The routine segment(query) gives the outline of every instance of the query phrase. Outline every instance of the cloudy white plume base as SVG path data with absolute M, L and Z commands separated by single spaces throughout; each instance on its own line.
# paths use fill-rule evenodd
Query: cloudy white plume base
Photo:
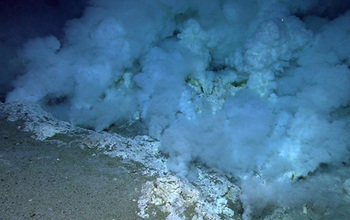
M 350 122 L 350 11 L 331 21 L 320 17 L 306 16 L 301 20 L 292 14 L 302 13 L 317 5 L 318 1 L 292 1 L 207 1 L 167 1 L 157 0 L 150 2 L 128 1 L 99 1 L 95 0 L 86 10 L 82 18 L 68 22 L 63 40 L 52 36 L 34 39 L 26 43 L 20 55 L 26 65 L 27 72 L 15 82 L 15 89 L 7 97 L 8 102 L 18 101 L 37 102 L 57 116 L 75 124 L 93 128 L 99 131 L 124 121 L 141 120 L 147 127 L 149 135 L 161 141 L 161 151 L 169 156 L 168 167 L 181 175 L 193 176 L 191 168 L 193 162 L 199 161 L 210 167 L 217 168 L 243 179 L 244 201 L 258 209 L 269 203 L 283 203 L 287 205 L 308 202 L 313 199 L 301 196 L 310 187 L 315 190 L 319 187 L 318 174 L 340 177 L 341 181 L 320 181 L 326 188 L 333 184 L 341 186 L 349 160 Z M 254 203 L 257 199 L 251 189 L 259 189 L 265 195 L 260 207 Z M 337 201 L 341 196 L 340 192 L 335 193 L 330 189 L 323 192 L 332 194 Z M 322 169 L 325 164 L 334 170 Z
M 44 111 L 37 105 L 29 103 L 13 103 L 9 104 L 0 104 L 0 113 L 10 121 L 16 121 L 21 120 L 25 126 L 18 129 L 33 133 L 33 138 L 41 141 L 52 140 L 61 145 L 67 145 L 83 148 L 95 149 L 109 156 L 122 158 L 126 161 L 132 161 L 140 163 L 145 166 L 135 172 L 143 172 L 143 175 L 156 177 L 155 180 L 146 181 L 141 191 L 141 196 L 137 201 L 139 209 L 137 215 L 145 219 L 151 219 L 158 215 L 149 209 L 152 205 L 158 207 L 160 211 L 166 213 L 168 220 L 183 219 L 190 216 L 193 219 L 205 219 L 218 220 L 224 217 L 228 219 L 232 219 L 237 216 L 228 203 L 236 203 L 239 201 L 240 189 L 230 181 L 227 176 L 214 172 L 202 167 L 197 167 L 198 173 L 198 179 L 192 183 L 185 179 L 170 172 L 167 167 L 167 159 L 159 154 L 159 143 L 148 136 L 138 136 L 132 139 L 123 137 L 117 134 L 113 134 L 105 132 L 96 132 L 72 126 L 68 123 L 58 120 L 51 115 Z M 54 135 L 65 134 L 72 137 L 72 141 L 68 143 L 55 138 Z M 190 214 L 184 215 L 189 209 L 194 209 Z

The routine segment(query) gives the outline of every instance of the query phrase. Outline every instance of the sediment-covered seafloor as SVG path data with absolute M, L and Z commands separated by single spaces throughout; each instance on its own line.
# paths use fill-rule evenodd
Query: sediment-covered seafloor
M 0 193 L 1 197 L 0 218 L 7 219 L 125 219 L 243 219 L 245 210 L 240 200 L 240 181 L 232 176 L 199 164 L 194 165 L 196 176 L 191 178 L 181 177 L 169 171 L 167 167 L 167 158 L 159 152 L 159 142 L 154 140 L 147 136 L 138 136 L 134 138 L 127 138 L 114 133 L 110 133 L 105 131 L 97 132 L 72 126 L 66 122 L 59 121 L 36 105 L 20 103 L 0 104 L 1 127 L 0 166 L 1 172 Z M 256 219 L 327 219 L 326 210 L 317 210 L 306 203 L 302 206 L 294 208 L 272 206 L 265 209 Z

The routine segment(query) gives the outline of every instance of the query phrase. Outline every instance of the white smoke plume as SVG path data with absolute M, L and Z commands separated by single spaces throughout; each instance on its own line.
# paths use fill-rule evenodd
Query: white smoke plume
M 52 35 L 29 40 L 19 52 L 20 59 L 25 63 L 25 74 L 14 82 L 15 89 L 8 94 L 6 102 L 21 101 L 36 102 L 59 117 L 78 125 L 100 130 L 131 121 L 138 121 L 144 124 L 149 135 L 161 141 L 163 153 L 169 155 L 169 168 L 183 176 L 190 175 L 192 163 L 199 162 L 237 176 L 242 182 L 242 200 L 245 210 L 245 217 L 258 216 L 262 209 L 270 205 L 296 206 L 309 202 L 320 208 L 344 207 L 342 185 L 349 174 L 350 118 L 350 11 L 346 12 L 350 5 L 340 1 L 234 0 L 209 1 L 189 0 L 158 0 L 148 1 L 126 0 L 115 1 L 93 0 L 85 10 L 82 18 L 67 21 L 62 38 Z M 350 213 L 330 211 L 329 215 L 339 216 Z

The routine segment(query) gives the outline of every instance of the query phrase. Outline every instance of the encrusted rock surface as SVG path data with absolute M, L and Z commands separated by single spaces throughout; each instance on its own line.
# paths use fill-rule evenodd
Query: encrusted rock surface
M 67 143 L 71 146 L 76 146 L 82 149 L 94 149 L 98 152 L 109 156 L 121 158 L 126 161 L 130 161 L 141 164 L 138 169 L 130 172 L 140 172 L 145 178 L 142 189 L 140 190 L 141 194 L 137 201 L 139 210 L 136 214 L 141 218 L 158 219 L 163 219 L 158 216 L 166 216 L 166 219 L 240 219 L 240 214 L 233 211 L 235 204 L 240 207 L 239 198 L 240 189 L 227 179 L 227 177 L 201 167 L 196 167 L 197 178 L 191 182 L 185 178 L 172 173 L 167 168 L 167 160 L 159 151 L 160 143 L 147 136 L 138 136 L 134 138 L 126 138 L 114 133 L 102 132 L 96 132 L 73 126 L 66 122 L 59 121 L 51 115 L 44 111 L 38 105 L 27 103 L 11 103 L 7 104 L 0 104 L 0 111 L 3 117 L 10 121 L 15 121 L 19 120 L 23 121 L 24 128 L 18 128 L 35 134 L 31 137 L 40 141 L 50 140 L 59 145 L 63 145 L 68 141 L 60 140 L 60 133 L 72 138 Z M 95 152 L 91 157 L 96 156 Z

